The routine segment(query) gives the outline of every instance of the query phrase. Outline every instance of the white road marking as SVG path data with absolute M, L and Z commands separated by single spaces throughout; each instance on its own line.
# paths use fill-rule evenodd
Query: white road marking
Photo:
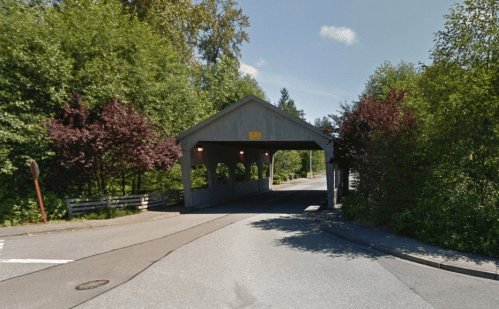
M 307 211 L 319 211 L 317 210 L 321 207 L 318 205 L 312 205 L 308 207 L 304 210 Z
M 74 260 L 56 260 L 38 259 L 0 259 L 0 263 L 44 263 L 61 264 L 71 262 Z
M 0 263 L 44 263 L 59 264 L 71 262 L 74 260 L 58 260 L 38 259 L 0 259 Z M 4 240 L 0 240 L 0 255 L 4 244 Z

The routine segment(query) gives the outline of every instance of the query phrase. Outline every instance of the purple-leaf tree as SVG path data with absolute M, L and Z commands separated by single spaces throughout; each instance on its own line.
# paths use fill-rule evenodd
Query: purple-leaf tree
M 173 135 L 169 137 L 159 129 L 159 125 L 150 123 L 146 117 L 137 113 L 130 107 L 124 107 L 114 98 L 110 104 L 104 106 L 100 116 L 92 114 L 86 107 L 82 105 L 80 97 L 75 94 L 72 106 L 66 106 L 59 117 L 52 119 L 48 129 L 49 135 L 55 137 L 51 145 L 63 164 L 77 165 L 82 166 L 96 181 L 100 194 L 105 195 L 115 179 L 123 175 L 125 169 L 129 166 L 136 167 L 141 170 L 148 170 L 159 168 L 167 170 L 173 168 L 175 162 L 181 154 L 181 149 Z
M 413 196 L 407 192 L 415 182 L 418 164 L 417 157 L 417 146 L 415 136 L 415 128 L 417 121 L 411 109 L 403 105 L 407 91 L 400 91 L 390 90 L 385 100 L 379 100 L 368 97 L 361 100 L 353 110 L 344 112 L 340 117 L 335 117 L 336 128 L 329 130 L 339 135 L 334 146 L 340 161 L 347 162 L 348 167 L 353 167 L 360 175 L 360 182 L 358 188 L 364 199 L 375 199 L 385 208 L 384 220 L 397 211 L 404 205 L 414 204 Z M 369 210 L 369 205 L 366 204 L 366 214 Z

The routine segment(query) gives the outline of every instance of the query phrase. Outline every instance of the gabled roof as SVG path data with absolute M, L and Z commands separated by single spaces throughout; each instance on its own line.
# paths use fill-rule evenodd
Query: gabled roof
M 258 104 L 264 108 L 268 109 L 293 122 L 298 125 L 303 127 L 317 134 L 323 138 L 329 139 L 330 137 L 314 126 L 282 110 L 271 104 L 266 102 L 259 98 L 253 95 L 249 95 L 237 102 L 228 107 L 216 114 L 203 121 L 183 132 L 177 136 L 177 140 L 181 141 L 190 135 L 198 131 L 222 118 L 234 111 L 241 108 L 246 104 L 250 102 L 254 102 Z

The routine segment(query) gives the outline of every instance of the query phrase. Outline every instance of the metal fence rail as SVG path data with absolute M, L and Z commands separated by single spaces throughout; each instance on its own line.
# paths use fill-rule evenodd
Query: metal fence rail
M 94 199 L 66 199 L 68 210 L 68 215 L 70 218 L 82 214 L 87 211 L 107 207 L 114 207 L 118 208 L 133 207 L 143 209 L 178 204 L 182 203 L 184 199 L 184 190 L 174 190 L 171 191 L 139 195 L 119 196 L 105 197 Z

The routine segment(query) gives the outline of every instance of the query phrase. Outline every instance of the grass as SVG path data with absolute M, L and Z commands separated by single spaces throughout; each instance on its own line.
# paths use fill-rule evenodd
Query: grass
M 135 208 L 123 208 L 123 209 L 111 207 L 105 207 L 85 212 L 81 217 L 82 218 L 88 220 L 99 220 L 115 218 L 135 214 L 139 213 L 143 210 Z
M 83 221 L 86 219 L 82 217 L 72 217 L 74 218 L 60 219 L 56 219 L 48 220 L 48 223 L 61 223 L 68 222 Z M 21 226 L 41 225 L 46 224 L 42 222 L 44 221 L 41 221 L 37 222 L 26 222 L 15 224 L 13 225 L 4 223 L 0 224 L 0 228 L 4 227 Z
M 300 182 L 296 181 L 291 181 L 290 184 L 297 184 Z

